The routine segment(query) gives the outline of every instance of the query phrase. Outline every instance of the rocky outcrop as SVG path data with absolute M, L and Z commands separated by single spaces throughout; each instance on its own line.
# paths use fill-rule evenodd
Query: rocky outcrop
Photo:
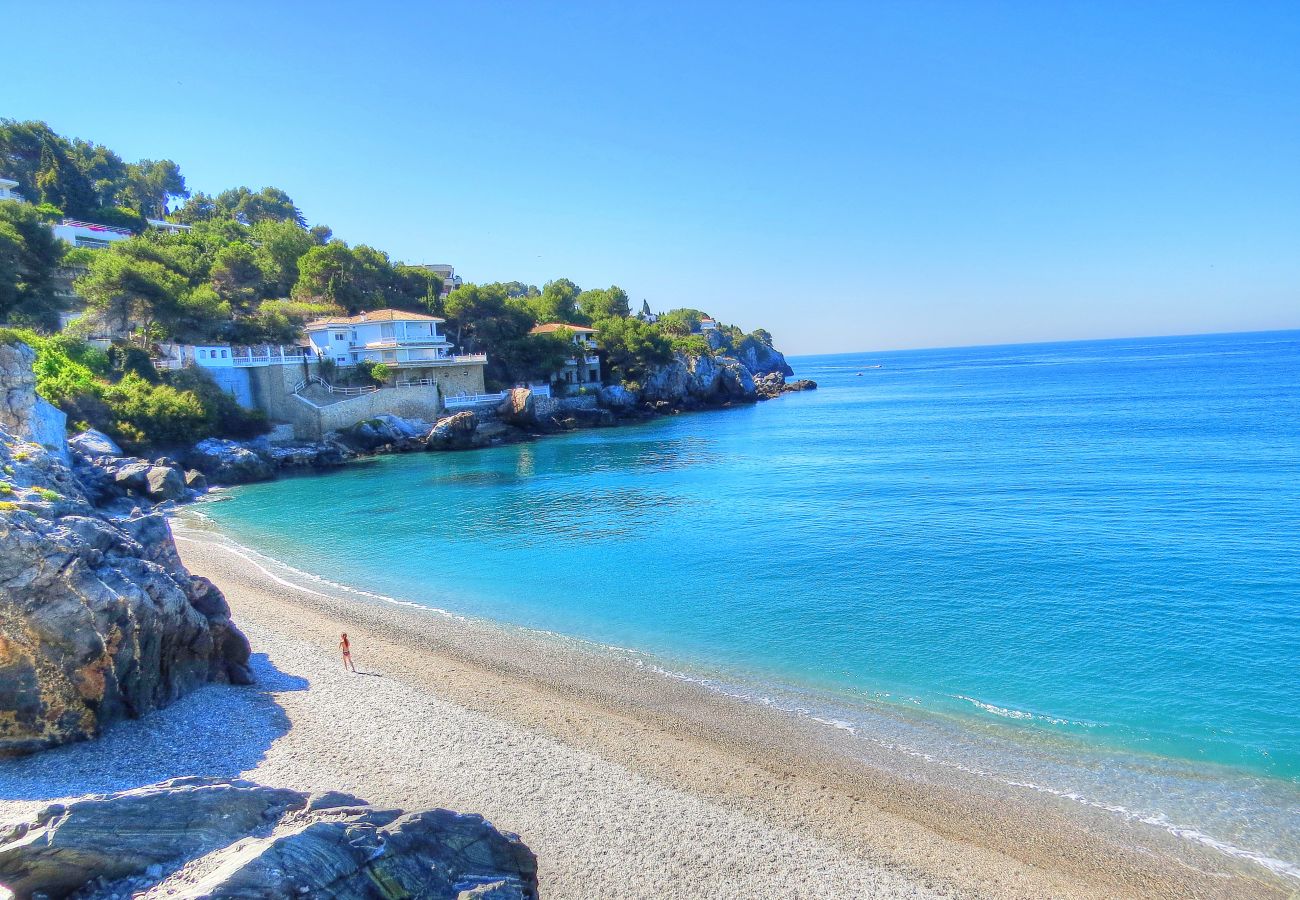
M 534 395 L 528 387 L 511 389 L 498 408 L 497 413 L 502 422 L 520 428 L 530 428 L 538 426 L 538 419 Z
M 768 343 L 753 334 L 742 339 L 734 349 L 733 354 L 754 376 L 778 374 L 784 377 L 794 375 L 793 370 L 788 364 L 783 354 Z
M 396 897 L 460 900 L 488 897 L 534 900 L 538 895 L 536 857 L 515 835 L 499 831 L 480 817 L 442 810 L 414 813 L 372 807 L 351 795 L 336 793 L 311 795 L 239 781 L 187 777 L 127 792 L 50 806 L 0 836 L 0 883 L 22 899 L 39 893 L 56 898 L 75 892 L 83 898 L 188 896 L 282 898 L 327 897 L 345 900 Z
M 23 753 L 95 736 L 107 723 L 153 710 L 208 682 L 250 682 L 248 642 L 231 622 L 224 598 L 207 580 L 191 576 L 181 565 L 164 517 L 152 513 L 113 518 L 96 508 L 79 478 L 56 451 L 0 427 L 0 624 L 0 755 Z M 185 490 L 183 479 L 169 466 L 134 461 L 123 466 L 138 489 L 160 495 Z M 11 379 L 6 401 L 9 410 L 36 407 L 15 394 Z M 96 468 L 104 482 L 116 482 Z
M 476 441 L 479 422 L 478 416 L 473 411 L 464 411 L 440 419 L 429 432 L 424 441 L 426 448 L 430 450 L 447 450 L 470 449 L 485 444 Z
M 235 441 L 217 438 L 210 438 L 199 442 L 185 455 L 185 461 L 188 466 L 201 472 L 212 482 L 230 485 L 268 480 L 275 475 L 275 467 L 268 458 Z
M 65 462 L 69 461 L 65 434 L 66 414 L 36 394 L 33 367 L 35 353 L 26 344 L 13 344 L 0 344 L 0 426 L 11 434 L 42 446 L 59 456 Z
M 760 399 L 774 399 L 782 394 L 816 389 L 816 383 L 810 380 L 803 379 L 787 383 L 784 376 L 776 372 L 765 375 L 757 376 L 755 380 L 756 389 Z
M 627 412 L 636 408 L 640 402 L 640 398 L 637 393 L 622 385 L 603 386 L 598 393 L 598 403 L 605 408 L 617 412 Z
M 67 439 L 71 450 L 87 458 L 110 457 L 121 457 L 125 455 L 123 451 L 110 437 L 94 429 L 89 429 Z
M 430 427 L 428 422 L 385 414 L 358 423 L 337 433 L 337 438 L 351 449 L 363 453 L 372 453 L 382 451 L 398 451 L 419 449 Z
M 672 361 L 654 371 L 644 382 L 641 389 L 642 402 L 650 405 L 665 404 L 685 408 L 724 404 L 732 402 L 749 402 L 757 399 L 752 373 L 736 359 L 724 356 L 690 356 L 678 353 Z
M 121 520 L 108 517 L 91 505 L 75 476 L 54 453 L 0 431 L 0 463 L 6 468 L 10 499 L 0 507 L 0 754 L 24 753 L 97 735 L 107 723 L 153 710 L 208 682 L 250 682 L 248 642 L 231 622 L 224 598 L 208 581 L 189 575 L 180 564 L 163 516 L 151 513 Z

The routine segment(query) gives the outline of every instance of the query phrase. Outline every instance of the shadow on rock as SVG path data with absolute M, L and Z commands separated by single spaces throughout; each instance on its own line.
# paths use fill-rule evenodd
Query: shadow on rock
M 264 654 L 254 654 L 249 661 L 257 682 L 250 686 L 211 685 L 193 692 L 165 708 L 138 719 L 119 722 L 109 727 L 100 739 L 44 751 L 26 757 L 0 760 L 0 801 L 30 801 L 129 790 L 173 778 L 197 774 L 230 778 L 255 767 L 275 740 L 289 732 L 290 721 L 274 697 L 276 693 L 308 689 L 307 679 L 279 671 Z

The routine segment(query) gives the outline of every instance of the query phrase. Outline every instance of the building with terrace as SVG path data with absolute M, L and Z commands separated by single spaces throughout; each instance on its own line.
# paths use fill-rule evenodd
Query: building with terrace
M 395 381 L 437 383 L 446 394 L 480 394 L 484 392 L 484 370 L 487 360 L 486 354 L 458 354 L 438 326 L 446 320 L 425 314 L 386 309 L 364 312 L 352 317 L 331 317 L 310 322 L 304 327 L 309 353 L 332 361 L 339 367 L 355 366 L 365 362 L 382 363 L 395 373 Z
M 560 332 L 569 333 L 576 350 L 557 374 L 554 380 L 569 385 L 601 384 L 599 357 L 597 353 L 599 346 L 595 338 L 596 330 L 585 326 L 567 323 L 546 323 L 534 327 L 530 333 L 535 334 L 553 334 Z
M 19 182 L 6 178 L 0 178 L 0 201 L 8 200 L 19 202 L 26 202 L 22 195 L 15 189 L 19 186 Z

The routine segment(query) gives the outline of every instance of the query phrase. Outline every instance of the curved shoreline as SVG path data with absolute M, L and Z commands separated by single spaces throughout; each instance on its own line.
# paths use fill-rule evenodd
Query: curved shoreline
M 211 577 L 228 595 L 239 623 L 306 638 L 328 656 L 340 630 L 347 630 L 385 670 L 450 702 L 557 740 L 673 788 L 829 843 L 864 861 L 964 896 L 1284 896 L 1290 891 L 1284 880 L 1256 867 L 1146 826 L 1125 824 L 1061 798 L 1016 796 L 983 780 L 869 747 L 820 723 L 732 697 L 620 657 L 466 619 L 351 589 L 295 584 L 291 572 L 283 578 L 219 539 L 185 529 L 177 542 L 190 570 Z

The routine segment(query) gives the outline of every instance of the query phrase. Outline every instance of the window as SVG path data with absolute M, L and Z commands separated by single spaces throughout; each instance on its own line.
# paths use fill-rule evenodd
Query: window
M 197 350 L 198 358 L 202 359 L 206 357 L 206 351 L 202 349 Z
M 227 358 L 228 354 L 228 351 L 222 348 L 221 353 L 221 358 L 223 359 Z
M 338 332 L 334 334 L 334 340 L 341 342 L 346 341 L 347 336 L 345 332 Z

